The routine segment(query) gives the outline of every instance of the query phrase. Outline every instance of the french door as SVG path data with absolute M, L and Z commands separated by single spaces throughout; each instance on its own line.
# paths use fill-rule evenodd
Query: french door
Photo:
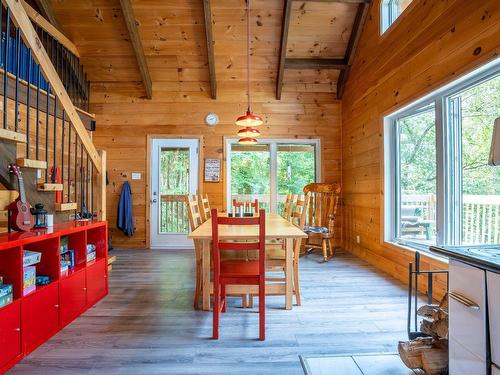
M 226 162 L 227 198 L 226 206 L 230 211 L 233 199 L 239 202 L 248 202 L 258 198 L 260 208 L 264 208 L 267 211 L 282 214 L 287 193 L 302 194 L 304 185 L 321 180 L 320 171 L 320 144 L 318 139 L 301 140 L 297 139 L 260 139 L 257 145 L 239 145 L 237 139 L 226 139 L 226 148 L 227 158 Z
M 187 207 L 184 200 L 184 196 L 198 193 L 198 161 L 199 139 L 153 139 L 150 158 L 151 162 L 150 201 L 150 248 L 163 248 L 170 249 L 193 248 L 192 241 L 187 238 L 189 228 Z

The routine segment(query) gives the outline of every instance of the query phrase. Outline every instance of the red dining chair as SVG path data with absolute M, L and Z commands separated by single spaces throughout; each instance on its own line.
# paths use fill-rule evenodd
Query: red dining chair
M 249 203 L 250 205 L 253 209 L 255 214 L 257 214 L 259 211 L 259 204 L 258 199 L 256 199 L 252 202 L 244 203 L 246 202 L 239 202 L 235 199 L 233 199 L 233 207 L 243 207 L 244 205 Z
M 265 210 L 261 209 L 257 217 L 245 218 L 236 218 L 222 217 L 218 216 L 217 209 L 212 209 L 211 215 L 212 219 L 212 255 L 214 272 L 213 293 L 214 302 L 213 305 L 213 339 L 219 339 L 219 321 L 221 312 L 225 312 L 227 307 L 226 298 L 226 285 L 259 285 L 259 340 L 265 340 L 265 229 Z M 258 237 L 258 241 L 244 242 L 236 242 L 230 239 L 225 239 L 221 240 L 219 236 L 219 225 L 259 225 Z M 258 260 L 242 260 L 234 259 L 221 261 L 221 256 L 220 252 L 226 250 L 243 251 L 258 250 Z

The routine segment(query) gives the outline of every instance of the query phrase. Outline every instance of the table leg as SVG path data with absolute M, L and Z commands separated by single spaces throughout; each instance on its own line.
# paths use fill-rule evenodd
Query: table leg
M 211 284 L 210 283 L 210 240 L 202 240 L 202 277 L 203 293 L 202 304 L 203 310 L 208 311 L 210 310 L 210 288 Z
M 287 238 L 286 241 L 285 266 L 285 307 L 288 311 L 292 309 L 293 297 L 292 272 L 293 274 L 293 238 Z

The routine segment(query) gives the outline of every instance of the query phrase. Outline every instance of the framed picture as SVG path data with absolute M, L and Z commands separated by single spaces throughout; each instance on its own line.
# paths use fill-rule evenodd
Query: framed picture
M 220 171 L 221 163 L 220 159 L 205 159 L 204 172 L 204 181 L 207 182 L 220 182 Z

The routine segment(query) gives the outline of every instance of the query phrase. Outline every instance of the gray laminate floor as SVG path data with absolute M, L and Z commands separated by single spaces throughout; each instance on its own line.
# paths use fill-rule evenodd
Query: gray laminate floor
M 380 273 L 372 267 L 346 253 L 340 253 L 329 263 L 318 264 L 320 257 L 312 254 L 301 259 L 302 305 L 290 311 L 283 310 L 284 297 L 269 297 L 267 311 L 267 341 L 258 342 L 258 316 L 256 310 L 240 308 L 240 300 L 234 299 L 230 302 L 230 308 L 221 320 L 221 340 L 211 341 L 211 313 L 192 310 L 193 280 L 193 263 L 191 251 L 114 251 L 118 258 L 110 277 L 110 295 L 13 368 L 8 375 L 34 374 L 38 375 L 95 374 L 105 375 L 146 374 L 303 374 L 298 355 L 312 356 L 317 355 L 395 352 L 398 340 L 405 339 L 406 292 L 402 284 Z

